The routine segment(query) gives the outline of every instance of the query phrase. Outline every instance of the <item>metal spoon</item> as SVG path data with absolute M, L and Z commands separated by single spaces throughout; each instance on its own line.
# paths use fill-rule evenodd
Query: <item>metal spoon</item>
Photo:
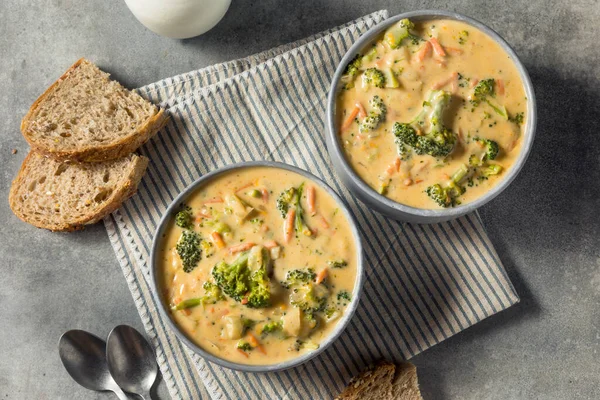
M 113 379 L 108 369 L 106 357 L 106 343 L 99 338 L 83 330 L 70 330 L 62 335 L 59 341 L 59 354 L 62 362 L 67 371 L 75 381 L 87 389 L 99 391 L 113 391 L 120 400 L 130 400 Z
M 107 340 L 107 358 L 109 371 L 117 383 L 125 390 L 129 392 L 138 394 L 147 400 L 152 398 L 150 391 L 154 383 L 158 372 L 158 368 L 154 352 L 147 340 L 135 329 L 126 325 L 121 325 L 114 328 L 110 333 Z

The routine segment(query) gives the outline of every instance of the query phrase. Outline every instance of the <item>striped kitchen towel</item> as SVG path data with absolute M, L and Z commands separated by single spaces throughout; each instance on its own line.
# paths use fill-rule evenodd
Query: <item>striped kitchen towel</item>
M 137 194 L 105 220 L 106 228 L 147 332 L 156 350 L 159 365 L 172 397 L 179 399 L 255 399 L 330 399 L 340 392 L 350 378 L 373 360 L 384 357 L 397 360 L 408 359 L 483 319 L 518 302 L 518 298 L 476 213 L 451 222 L 427 226 L 404 224 L 390 220 L 370 211 L 345 189 L 333 171 L 326 149 L 324 137 L 326 96 L 335 68 L 350 45 L 371 27 L 387 18 L 387 11 L 380 11 L 313 37 L 246 58 L 213 66 L 164 80 L 137 90 L 141 95 L 167 108 L 171 118 L 167 126 L 139 150 L 151 160 Z M 343 197 L 358 222 L 365 243 L 366 281 L 360 306 L 344 334 L 323 354 L 302 366 L 278 373 L 252 374 L 232 371 L 207 362 L 190 352 L 167 327 L 157 310 L 148 282 L 148 259 L 153 235 L 162 214 L 177 194 L 203 174 L 225 165 L 248 160 L 271 160 L 292 164 L 320 176 Z

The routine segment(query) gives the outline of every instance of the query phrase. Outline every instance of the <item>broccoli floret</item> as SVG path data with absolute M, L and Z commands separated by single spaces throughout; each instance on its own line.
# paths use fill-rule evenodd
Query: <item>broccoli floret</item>
M 481 102 L 486 100 L 488 96 L 493 97 L 495 93 L 495 81 L 492 77 L 487 79 L 484 79 L 479 81 L 473 90 L 473 94 L 471 98 L 471 102 L 475 105 L 479 105 Z
M 443 119 L 443 114 L 450 101 L 451 95 L 447 92 L 439 90 L 431 93 L 428 101 L 424 102 L 422 111 L 411 123 L 395 123 L 392 129 L 398 149 L 399 154 L 406 159 L 407 153 L 406 146 L 411 147 L 415 153 L 421 155 L 426 154 L 436 157 L 445 157 L 453 151 L 456 141 L 456 135 L 444 126 Z
M 214 247 L 213 243 L 206 240 L 201 240 L 200 246 L 205 257 L 211 257 L 214 253 Z
M 514 123 L 519 126 L 523 124 L 524 120 L 524 114 L 525 113 L 521 112 L 509 117 L 509 121 L 513 122 Z
M 297 188 L 294 201 L 294 205 L 296 209 L 295 218 L 295 229 L 297 233 L 301 233 L 306 236 L 312 236 L 312 231 L 307 225 L 304 220 L 304 213 L 303 208 L 300 201 L 303 191 L 304 183 L 303 183 Z
M 360 71 L 361 63 L 362 65 L 362 60 L 361 56 L 357 54 L 348 64 L 341 79 L 342 83 L 344 83 L 344 89 L 350 89 L 354 87 L 354 80 Z
M 473 167 L 478 167 L 483 165 L 484 163 L 482 159 L 478 155 L 474 154 L 472 154 L 469 158 L 469 165 Z
M 285 281 L 281 282 L 282 286 L 289 289 L 294 286 L 305 284 L 312 282 L 316 279 L 316 272 L 311 268 L 306 269 L 300 269 L 292 270 L 287 272 Z
M 478 82 L 473 91 L 471 98 L 471 103 L 477 107 L 481 102 L 485 101 L 492 109 L 504 119 L 508 119 L 508 114 L 505 107 L 501 105 L 497 105 L 488 98 L 495 96 L 495 81 L 492 77 Z
M 304 215 L 303 208 L 300 201 L 303 192 L 304 182 L 297 188 L 292 187 L 283 191 L 277 199 L 277 207 L 284 219 L 292 206 L 295 210 L 295 219 L 294 224 L 296 232 L 301 233 L 307 236 L 312 236 L 312 231 L 306 224 L 304 220 Z
M 312 268 L 307 269 L 299 269 L 290 271 L 286 274 L 286 278 L 282 285 L 286 288 L 291 290 L 290 299 L 290 303 L 294 306 L 299 308 L 310 316 L 313 312 L 322 311 L 325 307 L 329 292 L 324 284 L 315 284 L 316 274 Z
M 252 345 L 249 343 L 243 340 L 239 340 L 241 341 L 238 341 L 237 346 L 236 344 L 237 349 L 247 352 L 248 351 L 252 351 L 253 349 Z
M 214 304 L 219 301 L 224 300 L 224 297 L 220 289 L 217 285 L 207 281 L 203 285 L 205 292 L 204 296 L 202 297 L 203 301 L 203 304 Z
M 192 271 L 196 267 L 202 256 L 201 243 L 201 237 L 199 233 L 193 231 L 185 230 L 180 237 L 176 245 L 176 251 L 182 262 L 183 270 L 188 273 Z
M 393 50 L 399 47 L 405 39 L 409 39 L 413 44 L 418 42 L 420 39 L 415 35 L 411 32 L 414 28 L 414 24 L 408 19 L 402 19 L 395 24 L 386 31 L 384 35 L 384 39 Z
M 295 198 L 296 190 L 294 187 L 290 187 L 282 192 L 277 199 L 276 203 L 277 207 L 283 218 L 285 218 L 287 214 L 289 209 L 293 202 Z
M 384 103 L 382 99 L 378 96 L 377 95 L 370 99 L 369 103 L 370 109 L 371 107 L 371 112 L 376 114 L 382 119 L 380 120 L 384 120 L 387 113 L 387 108 Z
M 181 210 L 176 214 L 175 219 L 175 224 L 180 227 L 184 229 L 193 229 L 193 218 L 192 211 L 191 207 L 187 206 L 183 206 Z
M 368 116 L 362 119 L 359 123 L 359 132 L 362 133 L 366 133 L 368 132 L 376 129 L 380 122 L 379 116 L 375 115 L 368 115 Z
M 440 206 L 445 208 L 458 205 L 461 203 L 457 198 L 465 192 L 465 188 L 459 184 L 466 177 L 469 172 L 469 168 L 463 164 L 453 175 L 450 180 L 446 185 L 436 184 L 427 187 L 425 191 L 428 196 Z
M 480 170 L 480 172 L 483 176 L 487 177 L 500 174 L 502 172 L 503 168 L 502 166 L 495 164 L 491 164 Z
M 459 32 L 458 36 L 458 40 L 459 44 L 464 45 L 466 42 L 469 35 L 469 32 L 466 30 L 462 30 L 464 31 Z
M 485 153 L 481 161 L 493 160 L 496 158 L 499 152 L 499 146 L 497 142 L 488 139 L 476 137 L 473 140 L 481 145 L 485 149 Z
M 263 248 L 258 248 L 262 256 L 261 263 L 255 270 L 251 270 L 249 266 L 249 260 L 250 254 L 247 252 L 240 255 L 232 264 L 228 264 L 224 261 L 217 263 L 213 269 L 212 274 L 216 283 L 225 294 L 237 301 L 242 303 L 251 308 L 261 308 L 270 306 L 270 281 L 268 275 L 268 265 L 270 261 L 268 257 L 268 252 Z
M 225 294 L 237 301 L 240 302 L 250 289 L 249 278 L 250 280 L 250 271 L 248 268 L 248 253 L 242 253 L 232 264 L 228 264 L 224 261 L 221 261 L 213 267 L 212 274 L 217 284 Z
M 306 315 L 306 317 L 311 318 L 313 313 L 324 310 L 329 296 L 329 291 L 323 284 L 316 284 L 310 283 L 292 287 L 290 297 L 290 304 L 301 309 Z
M 378 69 L 373 67 L 374 68 L 369 68 L 363 73 L 362 78 L 362 84 L 363 88 L 375 87 L 379 88 L 383 88 L 385 85 L 385 77 L 382 71 Z
M 280 321 L 273 321 L 269 322 L 263 326 L 261 333 L 262 335 L 266 335 L 268 334 L 281 332 L 283 329 L 283 323 L 280 319 Z
M 387 113 L 387 109 L 382 99 L 378 96 L 374 96 L 369 102 L 370 109 L 369 115 L 359 122 L 359 133 L 365 133 L 374 130 L 378 127 L 380 123 L 384 121 Z
M 333 261 L 328 261 L 327 263 L 330 268 L 343 268 L 347 266 L 349 264 L 344 260 L 331 260 Z
M 338 301 L 342 301 L 349 302 L 351 301 L 351 297 L 350 293 L 344 290 L 338 292 L 337 297 Z
M 257 246 L 251 250 L 250 257 L 255 258 L 258 265 L 258 269 L 251 273 L 249 283 L 250 291 L 247 298 L 248 301 L 246 305 L 252 308 L 261 308 L 268 307 L 270 304 L 271 291 L 270 290 L 270 281 L 268 275 L 270 259 L 267 249 Z M 258 257 L 252 254 L 256 252 L 259 253 Z

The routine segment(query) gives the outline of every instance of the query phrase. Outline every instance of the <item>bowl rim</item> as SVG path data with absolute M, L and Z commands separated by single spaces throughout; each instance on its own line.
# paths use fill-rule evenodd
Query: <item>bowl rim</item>
M 364 203 L 370 208 L 374 208 L 369 203 L 379 204 L 395 214 L 406 214 L 427 219 L 443 218 L 450 219 L 458 217 L 475 210 L 492 200 L 507 188 L 521 171 L 531 151 L 537 126 L 537 103 L 532 83 L 527 71 L 514 50 L 501 36 L 488 26 L 470 17 L 454 12 L 434 9 L 430 10 L 418 10 L 399 14 L 385 20 L 371 28 L 358 39 L 354 43 L 343 57 L 334 74 L 327 99 L 327 131 L 330 156 L 337 158 L 343 171 L 369 201 Z M 492 188 L 474 201 L 451 208 L 439 209 L 423 209 L 405 205 L 390 199 L 380 194 L 368 185 L 354 170 L 349 164 L 340 144 L 336 120 L 336 101 L 342 76 L 346 66 L 356 54 L 360 53 L 377 38 L 385 29 L 404 18 L 408 18 L 417 21 L 441 19 L 450 19 L 463 22 L 478 29 L 495 41 L 509 55 L 518 71 L 524 87 L 527 98 L 527 121 L 523 136 L 524 140 L 519 156 L 507 174 Z
M 238 371 L 263 373 L 280 371 L 298 366 L 307 362 L 321 353 L 334 343 L 346 328 L 355 313 L 360 301 L 365 278 L 364 273 L 364 256 L 362 240 L 356 221 L 344 200 L 323 180 L 309 172 L 285 163 L 269 161 L 250 161 L 231 164 L 217 169 L 202 176 L 184 189 L 169 205 L 163 214 L 155 232 L 152 243 L 150 258 L 150 283 L 159 313 L 166 321 L 168 326 L 182 342 L 194 352 L 209 361 L 224 367 Z M 251 365 L 232 362 L 216 356 L 204 350 L 193 342 L 178 326 L 172 318 L 164 303 L 159 291 L 158 277 L 159 269 L 156 260 L 160 253 L 159 248 L 162 236 L 179 204 L 201 187 L 218 177 L 235 170 L 246 169 L 256 167 L 264 167 L 282 169 L 296 173 L 316 183 L 334 199 L 337 205 L 343 212 L 350 226 L 356 247 L 357 261 L 357 267 L 352 299 L 335 328 L 320 344 L 319 348 L 303 355 L 277 364 L 261 365 Z

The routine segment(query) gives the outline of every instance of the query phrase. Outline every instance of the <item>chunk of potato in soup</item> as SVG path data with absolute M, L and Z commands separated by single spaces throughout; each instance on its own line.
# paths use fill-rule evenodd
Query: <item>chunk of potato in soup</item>
M 161 292 L 175 322 L 191 340 L 206 351 L 226 360 L 243 364 L 267 365 L 283 362 L 314 350 L 330 335 L 352 300 L 359 258 L 350 224 L 333 198 L 317 184 L 298 174 L 275 167 L 251 167 L 233 171 L 217 177 L 192 194 L 168 226 L 160 248 Z
M 509 56 L 494 40 L 474 27 L 454 20 L 434 20 L 416 23 L 404 19 L 387 31 L 373 46 L 349 64 L 342 79 L 343 86 L 337 104 L 340 141 L 347 159 L 354 170 L 368 185 L 394 201 L 417 208 L 432 209 L 454 206 L 476 200 L 500 181 L 517 159 L 520 151 L 528 102 L 518 70 Z

